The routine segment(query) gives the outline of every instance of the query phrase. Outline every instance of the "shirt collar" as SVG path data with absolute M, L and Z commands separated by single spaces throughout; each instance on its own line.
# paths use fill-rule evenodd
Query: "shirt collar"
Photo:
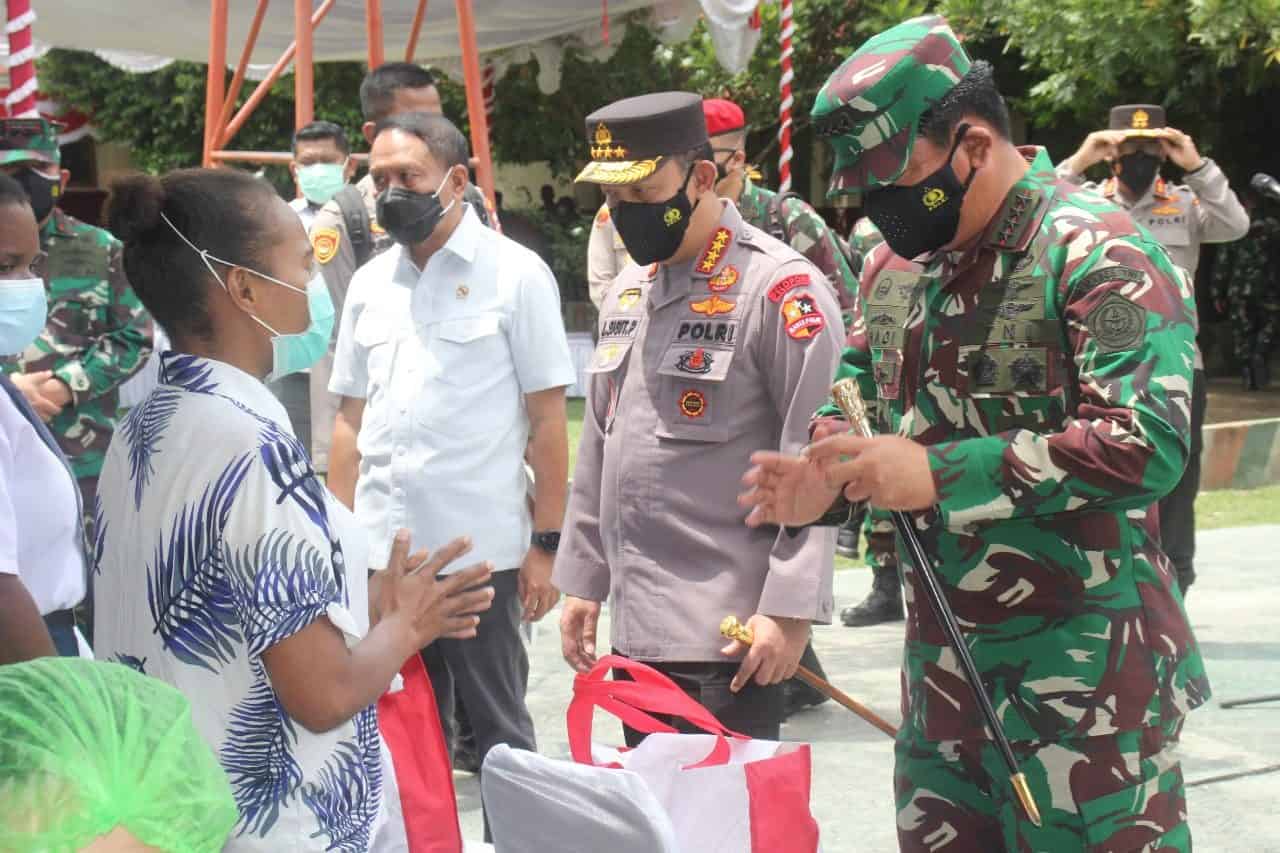
M 44 240 L 55 234 L 62 236 L 74 236 L 73 220 L 58 207 L 54 207 L 50 217 L 41 228 L 41 236 Z
M 484 227 L 470 205 L 460 198 L 456 203 L 463 206 L 464 211 L 461 219 L 441 250 L 451 253 L 468 264 L 474 261 L 481 231 Z
M 1110 200 L 1127 210 L 1148 206 L 1153 201 L 1171 201 L 1176 195 L 1170 191 L 1167 183 L 1162 177 L 1157 176 L 1151 185 L 1140 198 L 1131 203 L 1127 201 L 1123 194 L 1118 191 L 1118 179 L 1113 176 L 1107 180 L 1103 186 L 1103 195 Z
M 284 431 L 293 435 L 291 421 L 283 405 L 262 381 L 227 363 L 172 351 L 166 351 L 160 355 L 160 384 L 192 392 L 221 396 L 237 403 L 253 414 L 272 421 Z

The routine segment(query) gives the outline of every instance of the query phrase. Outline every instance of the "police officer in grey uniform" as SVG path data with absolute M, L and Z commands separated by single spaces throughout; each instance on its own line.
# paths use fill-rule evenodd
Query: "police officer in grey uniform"
M 587 273 L 590 300 L 598 310 L 602 304 L 606 290 L 619 273 L 631 260 L 625 245 L 612 221 L 609 205 L 605 203 L 600 208 L 595 217 L 588 244 Z
M 598 344 L 591 365 L 582 440 L 553 581 L 567 596 L 561 620 L 563 655 L 579 672 L 590 667 L 597 657 L 596 627 L 602 601 L 611 600 L 612 648 L 664 671 L 731 728 L 756 737 L 777 738 L 783 714 L 782 682 L 794 674 L 813 622 L 830 621 L 834 538 L 829 530 L 747 529 L 735 497 L 741 465 L 758 446 L 800 449 L 807 443 L 809 415 L 825 401 L 843 338 L 840 311 L 822 272 L 789 247 L 744 222 L 735 205 L 715 194 L 716 173 L 699 96 L 670 92 L 625 99 L 595 112 L 586 119 L 591 161 L 577 179 L 603 186 L 614 222 L 635 263 L 620 271 L 602 302 Z M 757 640 L 749 652 L 720 638 L 717 625 L 730 613 L 748 620 Z
M 1250 223 L 1248 215 L 1217 163 L 1200 155 L 1191 137 L 1167 125 L 1165 110 L 1156 104 L 1119 105 L 1111 110 L 1108 130 L 1092 132 L 1077 152 L 1056 167 L 1060 178 L 1085 185 L 1084 172 L 1097 162 L 1108 161 L 1112 175 L 1104 184 L 1086 184 L 1122 207 L 1166 247 L 1173 261 L 1194 277 L 1199 263 L 1201 244 L 1231 242 L 1246 236 Z M 1180 586 L 1184 594 L 1194 580 L 1195 523 L 1194 504 L 1199 487 L 1202 428 L 1208 402 L 1203 359 L 1197 347 L 1192 400 L 1192 429 L 1190 454 L 1183 477 L 1173 491 L 1159 502 L 1162 546 L 1176 567 Z M 1170 184 L 1158 175 L 1161 166 L 1167 160 L 1184 170 L 1186 184 Z

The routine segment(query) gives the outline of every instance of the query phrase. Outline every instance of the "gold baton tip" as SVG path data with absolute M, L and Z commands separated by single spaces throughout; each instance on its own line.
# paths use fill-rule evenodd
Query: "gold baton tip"
M 1026 814 L 1033 824 L 1038 827 L 1042 827 L 1042 819 L 1037 805 L 1033 797 L 1025 775 L 1020 772 L 1011 776 L 1011 782 L 1017 796 Z
M 730 615 L 724 618 L 720 625 L 720 633 L 728 639 L 740 641 L 747 645 L 751 644 L 753 640 L 752 634 L 748 628 L 740 623 L 736 616 Z

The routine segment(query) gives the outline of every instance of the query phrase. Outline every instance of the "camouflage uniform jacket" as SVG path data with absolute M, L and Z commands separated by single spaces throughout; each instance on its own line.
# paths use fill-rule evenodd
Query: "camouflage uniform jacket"
M 124 276 L 121 243 L 107 231 L 81 222 L 56 208 L 41 233 L 42 248 L 49 254 L 45 277 L 49 306 L 46 328 L 22 355 L 4 365 L 9 373 L 28 373 L 49 370 L 71 390 L 72 400 L 48 425 L 78 478 L 97 478 L 114 430 L 119 402 L 118 388 L 146 364 L 154 343 L 151 319 Z
M 1280 221 L 1270 218 L 1254 220 L 1247 237 L 1220 249 L 1213 269 L 1212 292 L 1214 300 L 1273 310 L 1280 309 Z
M 784 235 L 780 238 L 824 273 L 842 310 L 850 307 L 857 292 L 858 278 L 851 268 L 845 246 L 812 206 L 798 198 L 789 198 L 781 205 Z M 770 209 L 777 195 L 774 191 L 757 185 L 745 177 L 743 188 L 738 201 L 738 206 L 745 221 L 773 236 Z
M 867 259 L 862 297 L 838 376 L 855 376 L 866 399 L 879 398 L 880 431 L 906 435 L 926 446 L 940 502 L 915 520 L 1010 739 L 1036 741 L 1104 735 L 1172 722 L 1208 698 L 1208 680 L 1149 507 L 1179 480 L 1188 454 L 1194 314 L 1189 278 L 1172 264 L 1166 252 L 1117 207 L 1056 177 L 1043 149 L 1022 149 L 1032 164 L 974 249 L 942 254 L 922 268 L 878 246 Z M 930 740 L 982 739 L 982 721 L 911 566 L 900 551 L 909 612 L 904 657 L 903 720 Z
M 884 238 L 872 222 L 869 217 L 863 216 L 855 224 L 850 234 L 848 243 L 850 248 L 851 268 L 856 278 L 860 280 L 865 263 L 866 256 L 876 247 L 884 243 Z M 855 280 L 854 293 L 859 291 Z

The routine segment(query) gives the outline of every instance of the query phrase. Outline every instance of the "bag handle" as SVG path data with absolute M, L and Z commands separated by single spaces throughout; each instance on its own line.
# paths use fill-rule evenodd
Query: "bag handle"
M 690 697 L 670 678 L 646 665 L 618 655 L 608 655 L 599 659 L 589 672 L 575 676 L 574 695 L 567 713 L 568 738 L 572 757 L 578 763 L 596 765 L 590 752 L 594 708 L 600 708 L 635 730 L 648 734 L 657 732 L 677 733 L 674 727 L 654 717 L 654 713 L 680 717 L 699 729 L 716 736 L 716 743 L 707 757 L 686 769 L 727 764 L 730 756 L 728 737 L 743 738 L 747 737 L 727 728 L 704 707 Z M 612 669 L 628 673 L 634 681 L 605 679 Z M 606 766 L 617 767 L 621 765 L 614 763 Z

